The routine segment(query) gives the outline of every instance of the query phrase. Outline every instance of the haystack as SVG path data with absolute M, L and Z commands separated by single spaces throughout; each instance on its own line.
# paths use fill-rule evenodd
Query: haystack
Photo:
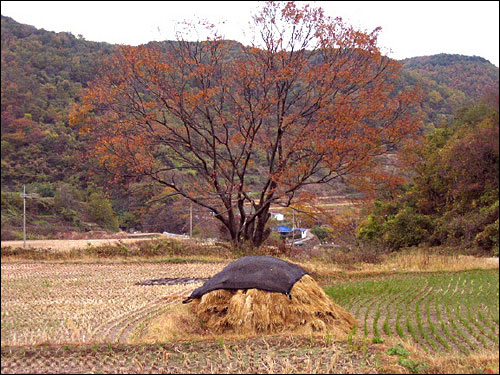
M 200 319 L 204 326 L 217 333 L 256 334 L 299 333 L 329 332 L 334 338 L 344 339 L 356 323 L 354 317 L 332 301 L 314 279 L 298 266 L 272 257 L 245 257 L 231 265 L 213 278 L 217 283 L 208 281 L 203 287 L 197 289 L 185 302 L 191 301 L 191 311 Z M 245 269 L 253 269 L 257 263 L 259 270 L 259 277 L 254 278 L 257 287 L 251 288 L 249 282 L 254 274 L 245 273 Z M 231 280 L 236 280 L 235 285 L 245 280 L 246 289 L 231 288 Z M 269 290 L 272 283 L 280 292 Z M 200 289 L 205 293 L 200 298 Z M 290 274 L 293 278 L 286 278 Z M 198 298 L 191 298 L 194 294 Z M 262 284 L 266 290 L 262 290 Z

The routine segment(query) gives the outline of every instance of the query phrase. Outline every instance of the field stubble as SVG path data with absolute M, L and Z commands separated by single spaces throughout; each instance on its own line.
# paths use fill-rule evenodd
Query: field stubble
M 146 345 L 141 343 L 142 333 L 150 320 L 177 304 L 201 283 L 184 285 L 135 285 L 146 280 L 162 278 L 207 278 L 220 271 L 228 263 L 113 263 L 1 262 L 1 308 L 2 372 L 59 372 L 63 371 L 138 372 L 247 372 L 253 369 L 258 372 L 403 372 L 410 371 L 395 359 L 384 354 L 387 347 L 395 342 L 401 342 L 427 361 L 427 365 L 436 367 L 437 372 L 454 370 L 467 372 L 493 362 L 498 370 L 499 309 L 498 304 L 498 268 L 474 270 L 447 272 L 430 272 L 438 262 L 428 262 L 424 273 L 387 273 L 386 268 L 399 264 L 414 267 L 400 260 L 396 263 L 372 269 L 368 265 L 353 273 L 356 277 L 348 282 L 341 280 L 346 275 L 339 273 L 337 279 L 331 279 L 332 271 L 310 263 L 308 267 L 334 286 L 326 290 L 334 300 L 355 315 L 359 324 L 348 343 L 326 343 L 329 340 L 281 338 L 236 340 L 231 344 L 220 338 L 212 341 Z M 231 364 L 231 369 L 223 366 Z
M 202 284 L 141 286 L 135 284 L 149 279 L 190 277 L 207 278 L 220 271 L 224 265 L 219 263 L 207 264 L 158 264 L 152 263 L 140 264 L 54 264 L 24 263 L 2 263 L 1 270 L 1 308 L 1 341 L 2 345 L 26 345 L 80 343 L 129 342 L 135 327 L 166 308 L 171 303 L 187 296 L 193 289 Z

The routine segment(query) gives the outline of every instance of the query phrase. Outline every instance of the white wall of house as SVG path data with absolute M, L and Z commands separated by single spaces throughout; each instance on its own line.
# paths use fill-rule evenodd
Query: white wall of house
M 272 218 L 276 219 L 278 221 L 283 221 L 284 219 L 284 215 L 280 213 L 271 213 Z

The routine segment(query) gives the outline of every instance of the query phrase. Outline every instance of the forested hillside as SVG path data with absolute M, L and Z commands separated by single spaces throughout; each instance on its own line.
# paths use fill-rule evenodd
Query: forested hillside
M 487 60 L 481 57 L 445 54 L 438 54 L 430 56 L 415 57 L 399 61 L 403 64 L 403 82 L 408 83 L 417 81 L 421 86 L 426 94 L 422 107 L 426 117 L 424 121 L 437 127 L 441 126 L 443 121 L 451 119 L 462 106 L 471 104 L 480 100 L 486 95 L 498 91 L 499 69 Z
M 362 240 L 394 249 L 425 244 L 429 246 L 454 246 L 498 254 L 499 210 L 499 126 L 498 95 L 496 103 L 479 103 L 461 109 L 455 119 L 440 128 L 428 133 L 420 147 L 412 149 L 409 154 L 413 180 L 390 198 L 380 199 L 375 202 L 358 229 L 358 235 Z
M 85 187 L 86 179 L 81 172 L 84 164 L 78 153 L 84 149 L 83 139 L 75 131 L 68 126 L 68 113 L 81 94 L 81 90 L 93 76 L 100 57 L 110 53 L 113 47 L 104 43 L 92 43 L 79 39 L 68 33 L 55 33 L 20 24 L 9 18 L 1 16 L 1 78 L 2 190 L 18 189 L 21 183 L 50 183 L 64 181 Z
M 121 224 L 137 225 L 146 224 L 155 229 L 154 213 L 164 211 L 160 205 L 149 210 L 139 210 L 146 197 L 136 196 L 119 189 L 106 189 L 114 209 L 91 215 L 91 202 L 104 198 L 102 175 L 92 165 L 92 161 L 86 157 L 86 137 L 69 125 L 69 113 L 82 96 L 82 90 L 94 77 L 102 58 L 110 54 L 115 46 L 105 43 L 90 42 L 69 33 L 55 33 L 20 24 L 8 17 L 1 16 L 1 175 L 2 193 L 20 191 L 25 183 L 30 193 L 37 193 L 46 198 L 59 199 L 49 215 L 60 215 L 68 224 L 82 230 L 81 222 L 89 220 L 112 229 L 118 226 L 109 218 L 98 218 L 103 215 L 118 216 Z M 462 106 L 474 103 L 494 91 L 498 91 L 499 69 L 481 57 L 441 54 L 402 60 L 403 73 L 398 85 L 420 84 L 426 94 L 422 106 L 425 116 L 426 128 L 431 129 L 438 127 L 451 120 Z M 13 220 L 15 209 L 13 204 L 10 217 L 2 208 L 2 229 Z M 321 191 L 320 194 L 333 195 L 338 192 Z M 238 53 L 238 43 L 234 42 L 234 54 Z M 86 217 L 79 217 L 81 211 L 86 213 Z M 182 226 L 172 224 L 178 231 Z

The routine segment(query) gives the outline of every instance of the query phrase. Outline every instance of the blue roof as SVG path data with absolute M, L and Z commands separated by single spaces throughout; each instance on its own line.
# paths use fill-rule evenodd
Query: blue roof
M 277 231 L 280 232 L 292 232 L 292 229 L 288 227 L 285 225 L 278 225 L 277 227 Z
M 294 231 L 293 230 L 293 229 L 285 225 L 278 225 L 276 228 L 277 231 L 282 233 L 286 233 Z M 295 231 L 299 231 L 303 232 L 307 230 L 304 228 L 295 228 Z

